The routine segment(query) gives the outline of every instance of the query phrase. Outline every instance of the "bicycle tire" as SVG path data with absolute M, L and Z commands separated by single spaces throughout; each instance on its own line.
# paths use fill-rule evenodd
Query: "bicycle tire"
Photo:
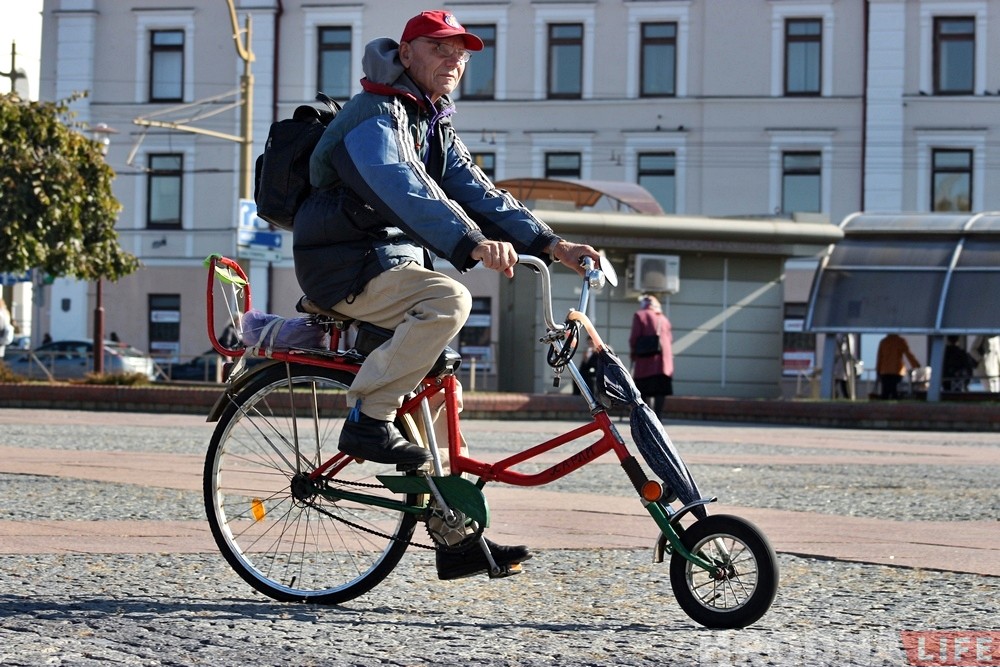
M 413 513 L 342 500 L 336 502 L 316 493 L 300 473 L 308 473 L 336 454 L 346 406 L 346 392 L 354 376 L 348 372 L 296 364 L 278 364 L 262 368 L 241 387 L 222 412 L 206 456 L 204 472 L 204 502 L 215 542 L 232 569 L 256 590 L 276 600 L 335 605 L 359 597 L 384 580 L 404 556 L 418 519 Z M 358 482 L 376 485 L 368 488 L 345 487 L 416 505 L 422 499 L 415 494 L 393 494 L 378 484 L 375 475 L 395 471 L 393 467 L 375 463 L 350 463 L 328 483 Z M 301 471 L 295 471 L 295 459 L 301 459 Z M 405 435 L 410 436 L 405 424 L 399 424 Z
M 751 523 L 741 518 L 728 515 L 710 515 L 686 528 L 681 536 L 682 542 L 687 549 L 716 564 L 718 569 L 709 572 L 689 561 L 676 551 L 672 554 L 670 566 L 670 579 L 675 598 L 688 616 L 705 627 L 717 629 L 743 628 L 759 620 L 771 606 L 777 590 L 779 576 L 776 556 L 765 536 Z

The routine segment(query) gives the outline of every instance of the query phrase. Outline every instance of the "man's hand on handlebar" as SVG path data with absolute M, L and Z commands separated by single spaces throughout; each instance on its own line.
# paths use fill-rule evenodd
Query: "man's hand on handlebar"
M 569 242 L 564 240 L 560 240 L 549 249 L 549 254 L 553 260 L 561 262 L 581 275 L 584 275 L 585 271 L 581 261 L 586 257 L 591 257 L 600 267 L 601 256 L 598 251 L 591 246 L 586 244 L 580 244 Z
M 479 243 L 470 254 L 471 259 L 482 262 L 483 267 L 505 273 L 508 278 L 513 277 L 513 267 L 517 263 L 518 257 L 513 245 L 508 242 L 486 240 Z
M 471 258 L 482 263 L 485 268 L 502 272 L 509 277 L 513 277 L 513 268 L 519 258 L 511 243 L 506 242 L 486 240 L 478 244 L 470 254 Z M 555 261 L 561 262 L 582 276 L 586 272 L 581 261 L 586 257 L 591 257 L 599 267 L 602 255 L 590 245 L 573 243 L 561 239 L 551 245 L 547 250 L 551 258 Z

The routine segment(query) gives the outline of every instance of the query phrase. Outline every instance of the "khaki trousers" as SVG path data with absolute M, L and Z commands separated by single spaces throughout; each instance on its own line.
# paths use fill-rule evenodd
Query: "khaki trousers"
M 408 263 L 393 268 L 375 277 L 365 286 L 364 291 L 350 302 L 345 299 L 332 307 L 335 311 L 351 318 L 395 331 L 393 337 L 369 355 L 362 365 L 347 395 L 348 406 L 353 407 L 360 399 L 362 412 L 371 418 L 392 421 L 404 395 L 414 390 L 434 365 L 440 353 L 457 334 L 466 321 L 471 310 L 471 295 L 462 284 L 440 273 L 425 269 L 414 263 Z

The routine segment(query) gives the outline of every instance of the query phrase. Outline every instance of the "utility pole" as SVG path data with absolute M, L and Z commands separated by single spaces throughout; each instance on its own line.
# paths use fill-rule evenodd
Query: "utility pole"
M 240 32 L 233 0 L 227 0 L 232 24 L 234 44 L 238 55 L 244 64 L 244 71 L 241 77 L 241 161 L 241 181 L 240 198 L 249 199 L 253 196 L 252 177 L 253 170 L 252 141 L 252 122 L 254 77 L 250 69 L 255 58 L 251 48 L 252 29 L 252 17 L 248 12 L 245 21 L 244 41 L 240 40 Z
M 0 72 L 0 76 L 5 77 L 10 79 L 10 92 L 12 93 L 17 92 L 15 88 L 17 79 L 26 77 L 27 76 L 16 68 L 16 42 L 12 41 L 11 52 L 11 66 L 9 72 Z

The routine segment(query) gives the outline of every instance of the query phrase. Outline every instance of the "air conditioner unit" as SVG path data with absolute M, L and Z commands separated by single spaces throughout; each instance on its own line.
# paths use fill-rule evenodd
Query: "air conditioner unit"
M 679 256 L 671 255 L 636 254 L 634 258 L 633 271 L 633 289 L 638 292 L 663 293 L 673 294 L 679 292 Z

